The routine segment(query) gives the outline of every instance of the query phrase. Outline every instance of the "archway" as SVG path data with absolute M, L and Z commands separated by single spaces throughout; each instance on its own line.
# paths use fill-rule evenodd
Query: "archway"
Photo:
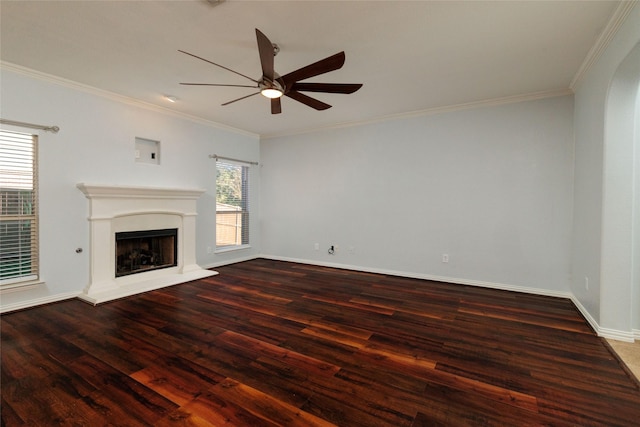
M 626 336 L 620 337 L 632 340 L 634 336 L 633 331 L 640 329 L 640 199 L 640 162 L 639 119 L 640 109 L 640 42 L 631 51 L 618 68 L 609 88 L 605 115 L 604 166 L 602 234 L 601 283 L 601 326 L 606 329 L 621 331 Z

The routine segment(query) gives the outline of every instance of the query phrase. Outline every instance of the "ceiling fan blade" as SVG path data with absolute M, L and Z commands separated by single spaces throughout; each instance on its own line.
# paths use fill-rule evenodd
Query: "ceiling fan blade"
M 230 104 L 247 98 L 255 95 L 260 94 L 260 92 L 257 92 L 250 94 L 233 100 L 222 104 L 220 105 L 224 106 L 228 105 Z
M 359 89 L 364 85 L 360 84 L 349 84 L 327 83 L 307 83 L 297 82 L 292 85 L 291 90 L 298 91 L 319 92 L 328 93 L 332 93 L 349 94 L 353 93 Z
M 294 71 L 287 74 L 281 78 L 287 88 L 295 82 L 319 75 L 339 69 L 344 65 L 345 59 L 345 53 L 343 51 Z
M 182 50 L 177 50 L 180 52 L 198 59 L 226 70 L 246 78 L 256 83 L 257 85 L 258 81 L 241 73 L 240 73 L 229 68 L 213 62 L 206 59 L 190 53 Z
M 285 95 L 291 98 L 308 106 L 317 110 L 325 110 L 332 107 L 330 105 L 301 93 L 291 90 L 293 91 L 286 92 Z
M 270 81 L 274 81 L 275 74 L 274 67 L 274 48 L 271 42 L 260 30 L 256 29 L 256 34 L 259 53 L 263 75 L 266 79 Z
M 207 86 L 228 87 L 237 87 L 254 88 L 258 88 L 258 86 L 243 85 L 225 84 L 202 83 L 179 83 L 182 85 L 203 86 Z
M 271 100 L 271 114 L 280 114 L 281 112 L 281 99 L 279 98 L 274 98 L 272 99 Z

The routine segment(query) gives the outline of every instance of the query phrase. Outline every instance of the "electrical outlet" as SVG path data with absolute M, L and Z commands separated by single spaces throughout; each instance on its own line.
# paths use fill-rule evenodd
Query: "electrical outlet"
M 589 288 L 589 279 L 586 275 L 584 279 L 585 281 L 585 289 L 588 290 Z
M 449 261 L 449 255 L 447 254 L 442 254 L 442 263 L 448 263 Z
M 213 247 L 209 246 L 207 248 L 207 253 L 210 254 L 212 253 L 212 248 Z
M 315 243 L 314 246 L 314 250 L 316 250 L 316 251 L 320 249 L 320 247 L 319 243 Z

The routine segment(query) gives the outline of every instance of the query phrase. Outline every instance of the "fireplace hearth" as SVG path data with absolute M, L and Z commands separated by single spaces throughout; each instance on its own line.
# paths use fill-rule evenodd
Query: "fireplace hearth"
M 116 260 L 116 268 L 115 273 L 116 277 L 145 272 L 158 269 L 172 267 L 177 265 L 177 243 L 178 229 L 149 230 L 128 232 L 119 232 L 115 234 Z

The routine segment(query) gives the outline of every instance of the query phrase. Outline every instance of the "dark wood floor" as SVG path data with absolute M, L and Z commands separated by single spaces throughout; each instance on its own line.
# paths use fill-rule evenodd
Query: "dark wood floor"
M 221 275 L 93 307 L 77 299 L 2 315 L 2 425 L 137 426 L 280 426 L 482 426 L 486 425 L 637 426 L 640 421 L 640 391 L 638 382 L 627 373 L 605 342 L 594 334 L 569 300 L 258 259 L 217 269 Z

